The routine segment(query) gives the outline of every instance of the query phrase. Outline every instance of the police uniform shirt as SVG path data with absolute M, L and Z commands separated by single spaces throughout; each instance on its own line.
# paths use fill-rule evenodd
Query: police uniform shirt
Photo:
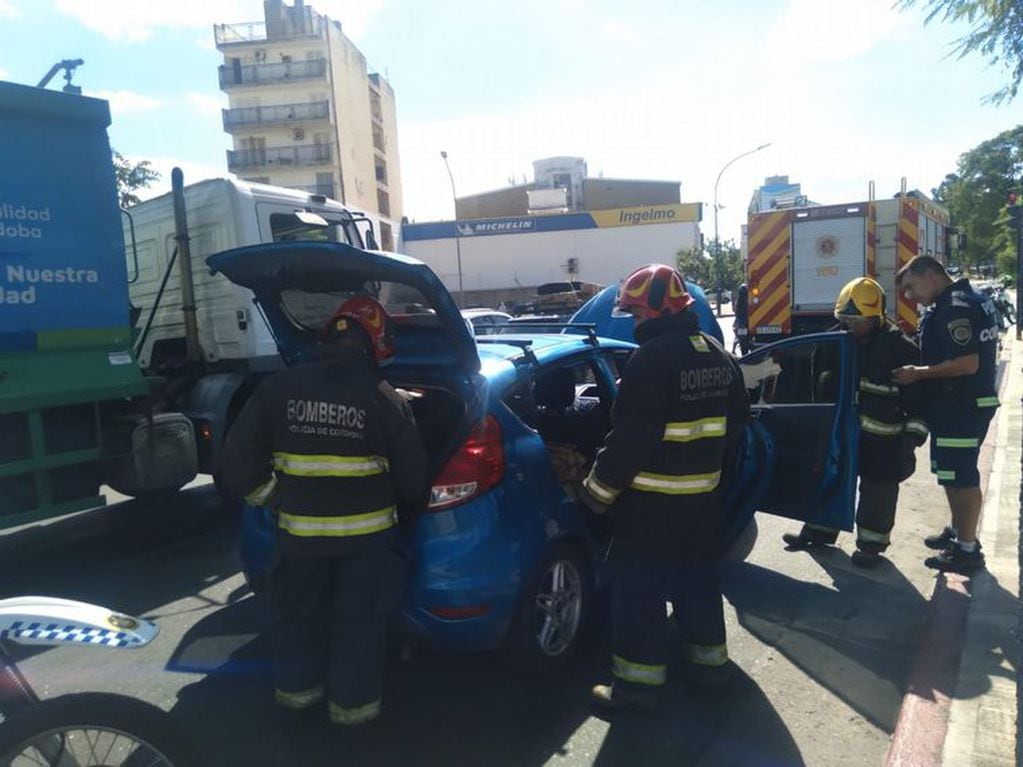
M 938 298 L 922 319 L 921 330 L 922 361 L 926 367 L 976 353 L 979 358 L 979 368 L 974 375 L 931 380 L 927 396 L 931 418 L 940 421 L 949 408 L 960 409 L 972 407 L 988 408 L 997 406 L 995 375 L 997 360 L 998 331 L 997 312 L 991 299 L 976 292 L 965 278 L 951 284 Z

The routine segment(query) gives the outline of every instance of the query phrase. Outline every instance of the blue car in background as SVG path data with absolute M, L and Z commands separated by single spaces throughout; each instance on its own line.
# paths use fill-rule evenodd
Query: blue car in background
M 301 364 L 315 347 L 316 331 L 339 303 L 356 294 L 371 294 L 383 303 L 393 317 L 396 354 L 384 375 L 409 398 L 432 461 L 431 489 L 411 536 L 416 565 L 399 619 L 407 628 L 449 648 L 467 651 L 503 647 L 526 667 L 548 669 L 562 664 L 577 646 L 595 588 L 601 584 L 606 531 L 573 500 L 574 489 L 609 428 L 616 383 L 635 345 L 595 334 L 527 333 L 474 338 L 441 280 L 423 263 L 402 255 L 361 250 L 339 243 L 281 242 L 226 251 L 208 258 L 211 269 L 252 290 L 287 364 Z M 854 397 L 856 377 L 854 346 L 845 333 L 787 339 L 748 356 L 740 362 L 754 409 L 729 485 L 723 522 L 727 542 L 748 541 L 755 509 L 842 528 L 852 529 L 858 429 Z M 274 519 L 269 508 L 249 508 L 243 518 L 242 567 L 252 585 L 265 579 L 274 543 Z
M 631 316 L 616 316 L 614 312 L 619 286 L 613 285 L 605 288 L 582 305 L 571 318 L 570 323 L 592 324 L 597 335 L 601 337 L 630 341 L 634 341 L 633 330 L 634 322 Z M 684 286 L 695 301 L 690 309 L 698 315 L 701 330 L 717 339 L 720 343 L 724 343 L 723 333 L 703 290 L 697 284 L 686 281 Z M 565 332 L 576 332 L 571 327 Z

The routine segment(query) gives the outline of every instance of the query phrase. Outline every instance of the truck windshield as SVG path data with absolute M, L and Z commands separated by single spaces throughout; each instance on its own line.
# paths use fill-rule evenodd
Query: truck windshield
M 299 220 L 295 215 L 286 213 L 274 213 L 270 215 L 270 224 L 273 241 L 295 241 L 342 242 L 361 248 L 363 244 L 351 218 L 340 219 L 323 216 L 323 212 L 316 213 L 327 222 L 327 226 L 305 223 Z

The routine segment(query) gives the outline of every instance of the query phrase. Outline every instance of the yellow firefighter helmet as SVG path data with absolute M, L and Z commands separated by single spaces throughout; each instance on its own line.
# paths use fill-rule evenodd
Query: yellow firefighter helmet
M 841 290 L 835 304 L 834 313 L 836 319 L 875 317 L 882 320 L 885 315 L 885 294 L 883 288 L 874 279 L 867 277 L 859 277 L 848 282 Z

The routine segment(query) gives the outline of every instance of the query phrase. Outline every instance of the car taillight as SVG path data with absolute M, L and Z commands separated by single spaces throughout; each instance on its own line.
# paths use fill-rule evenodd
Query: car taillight
M 475 426 L 467 438 L 449 460 L 433 484 L 429 506 L 429 511 L 440 511 L 468 501 L 490 490 L 502 480 L 505 464 L 500 425 L 492 415 L 488 416 Z

